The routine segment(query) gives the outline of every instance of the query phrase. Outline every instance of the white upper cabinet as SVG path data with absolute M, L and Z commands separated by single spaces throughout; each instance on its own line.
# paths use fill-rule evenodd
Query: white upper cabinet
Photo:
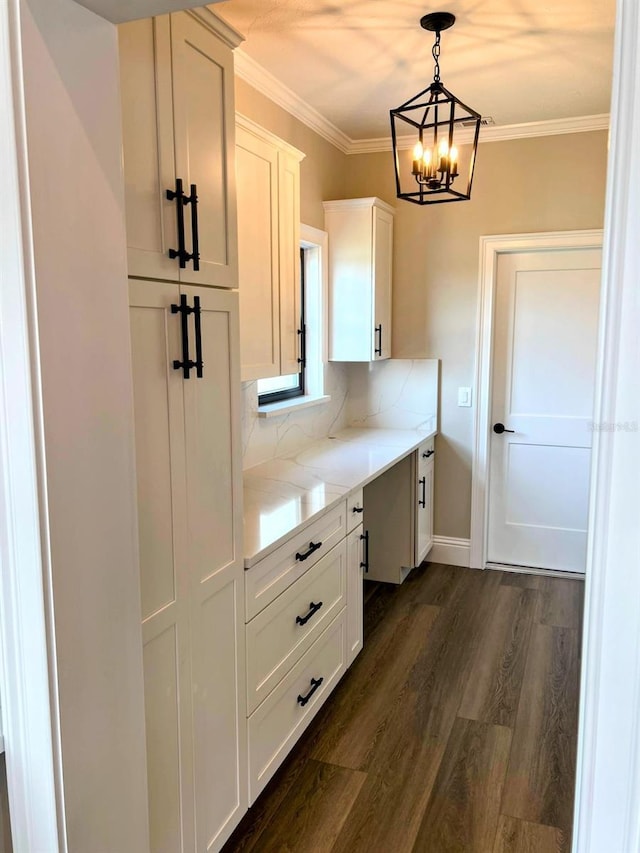
M 128 256 L 129 275 L 229 288 L 237 288 L 237 236 L 235 194 L 234 134 L 234 80 L 232 48 L 240 42 L 240 36 L 206 9 L 197 13 L 183 12 L 119 26 Z
M 330 297 L 329 360 L 348 362 L 369 362 L 391 357 L 391 295 L 394 209 L 376 197 L 325 202 L 325 227 L 329 234 Z
M 305 155 L 243 116 L 238 115 L 236 127 L 236 151 L 241 347 L 242 380 L 258 379 L 295 373 L 299 372 L 300 282 L 300 163 Z

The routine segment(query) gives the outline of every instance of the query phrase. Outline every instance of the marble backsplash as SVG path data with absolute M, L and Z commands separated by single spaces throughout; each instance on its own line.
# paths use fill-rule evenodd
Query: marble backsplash
M 242 386 L 243 469 L 245 469 L 277 457 L 289 456 L 298 452 L 314 442 L 338 431 L 348 425 L 346 408 L 348 381 L 346 364 L 329 363 L 325 369 L 325 393 L 331 397 L 330 401 L 312 407 L 295 410 L 286 414 L 264 418 L 258 417 L 257 381 L 244 382 Z
M 350 425 L 373 428 L 390 428 L 432 431 L 437 424 L 439 375 L 439 359 L 390 359 L 368 364 L 351 364 L 348 368 L 347 420 Z
M 428 432 L 437 427 L 439 363 L 436 359 L 392 359 L 368 364 L 345 364 L 331 363 L 326 366 L 325 391 L 332 399 L 320 405 L 266 418 L 258 417 L 257 385 L 255 381 L 243 383 L 242 393 L 243 468 L 248 468 L 274 458 L 295 454 L 314 442 L 338 431 L 349 425 L 424 430 Z

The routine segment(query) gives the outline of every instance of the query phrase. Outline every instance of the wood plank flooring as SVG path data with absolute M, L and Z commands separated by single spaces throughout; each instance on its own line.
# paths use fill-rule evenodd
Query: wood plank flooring
M 223 853 L 281 853 L 559 853 L 569 853 L 574 787 L 583 585 L 581 581 L 466 569 L 426 563 L 399 588 L 382 584 L 366 584 L 365 648 L 225 847 Z

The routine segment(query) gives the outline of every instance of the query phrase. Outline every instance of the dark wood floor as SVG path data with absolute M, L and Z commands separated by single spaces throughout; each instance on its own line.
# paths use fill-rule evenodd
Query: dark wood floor
M 225 847 L 223 851 L 288 851 L 358 853 L 563 853 L 570 850 L 575 763 L 583 584 L 579 581 L 465 569 L 429 564 L 413 572 L 402 586 L 367 585 L 364 650 Z

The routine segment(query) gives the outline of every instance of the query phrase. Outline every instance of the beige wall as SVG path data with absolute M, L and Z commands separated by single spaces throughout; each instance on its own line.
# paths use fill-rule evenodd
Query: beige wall
M 333 145 L 242 80 L 236 77 L 235 93 L 236 97 L 236 110 L 294 146 L 307 155 L 301 165 L 301 219 L 303 223 L 320 229 L 324 229 L 324 214 L 321 201 L 342 198 L 344 193 L 347 157 Z
M 471 475 L 474 409 L 457 407 L 457 387 L 474 385 L 474 371 L 479 241 L 480 235 L 599 228 L 603 223 L 607 135 L 605 131 L 480 144 L 471 201 L 422 207 L 396 199 L 391 152 L 347 156 L 246 83 L 236 79 L 236 108 L 241 112 L 306 153 L 301 172 L 301 221 L 323 229 L 322 200 L 376 195 L 395 206 L 393 305 L 393 358 L 440 358 L 442 362 L 440 417 L 436 475 L 435 532 L 442 536 L 469 538 L 470 528 Z
M 494 234 L 598 228 L 603 224 L 607 136 L 605 131 L 480 144 L 471 201 L 422 207 L 395 199 L 391 153 L 349 156 L 345 190 L 348 198 L 375 194 L 396 206 L 393 293 L 393 356 L 400 358 L 427 357 L 442 358 L 440 435 L 437 446 L 435 529 L 437 535 L 466 538 L 470 535 L 471 469 L 473 432 L 473 409 L 457 408 L 457 386 L 473 386 L 474 373 L 479 237 Z

